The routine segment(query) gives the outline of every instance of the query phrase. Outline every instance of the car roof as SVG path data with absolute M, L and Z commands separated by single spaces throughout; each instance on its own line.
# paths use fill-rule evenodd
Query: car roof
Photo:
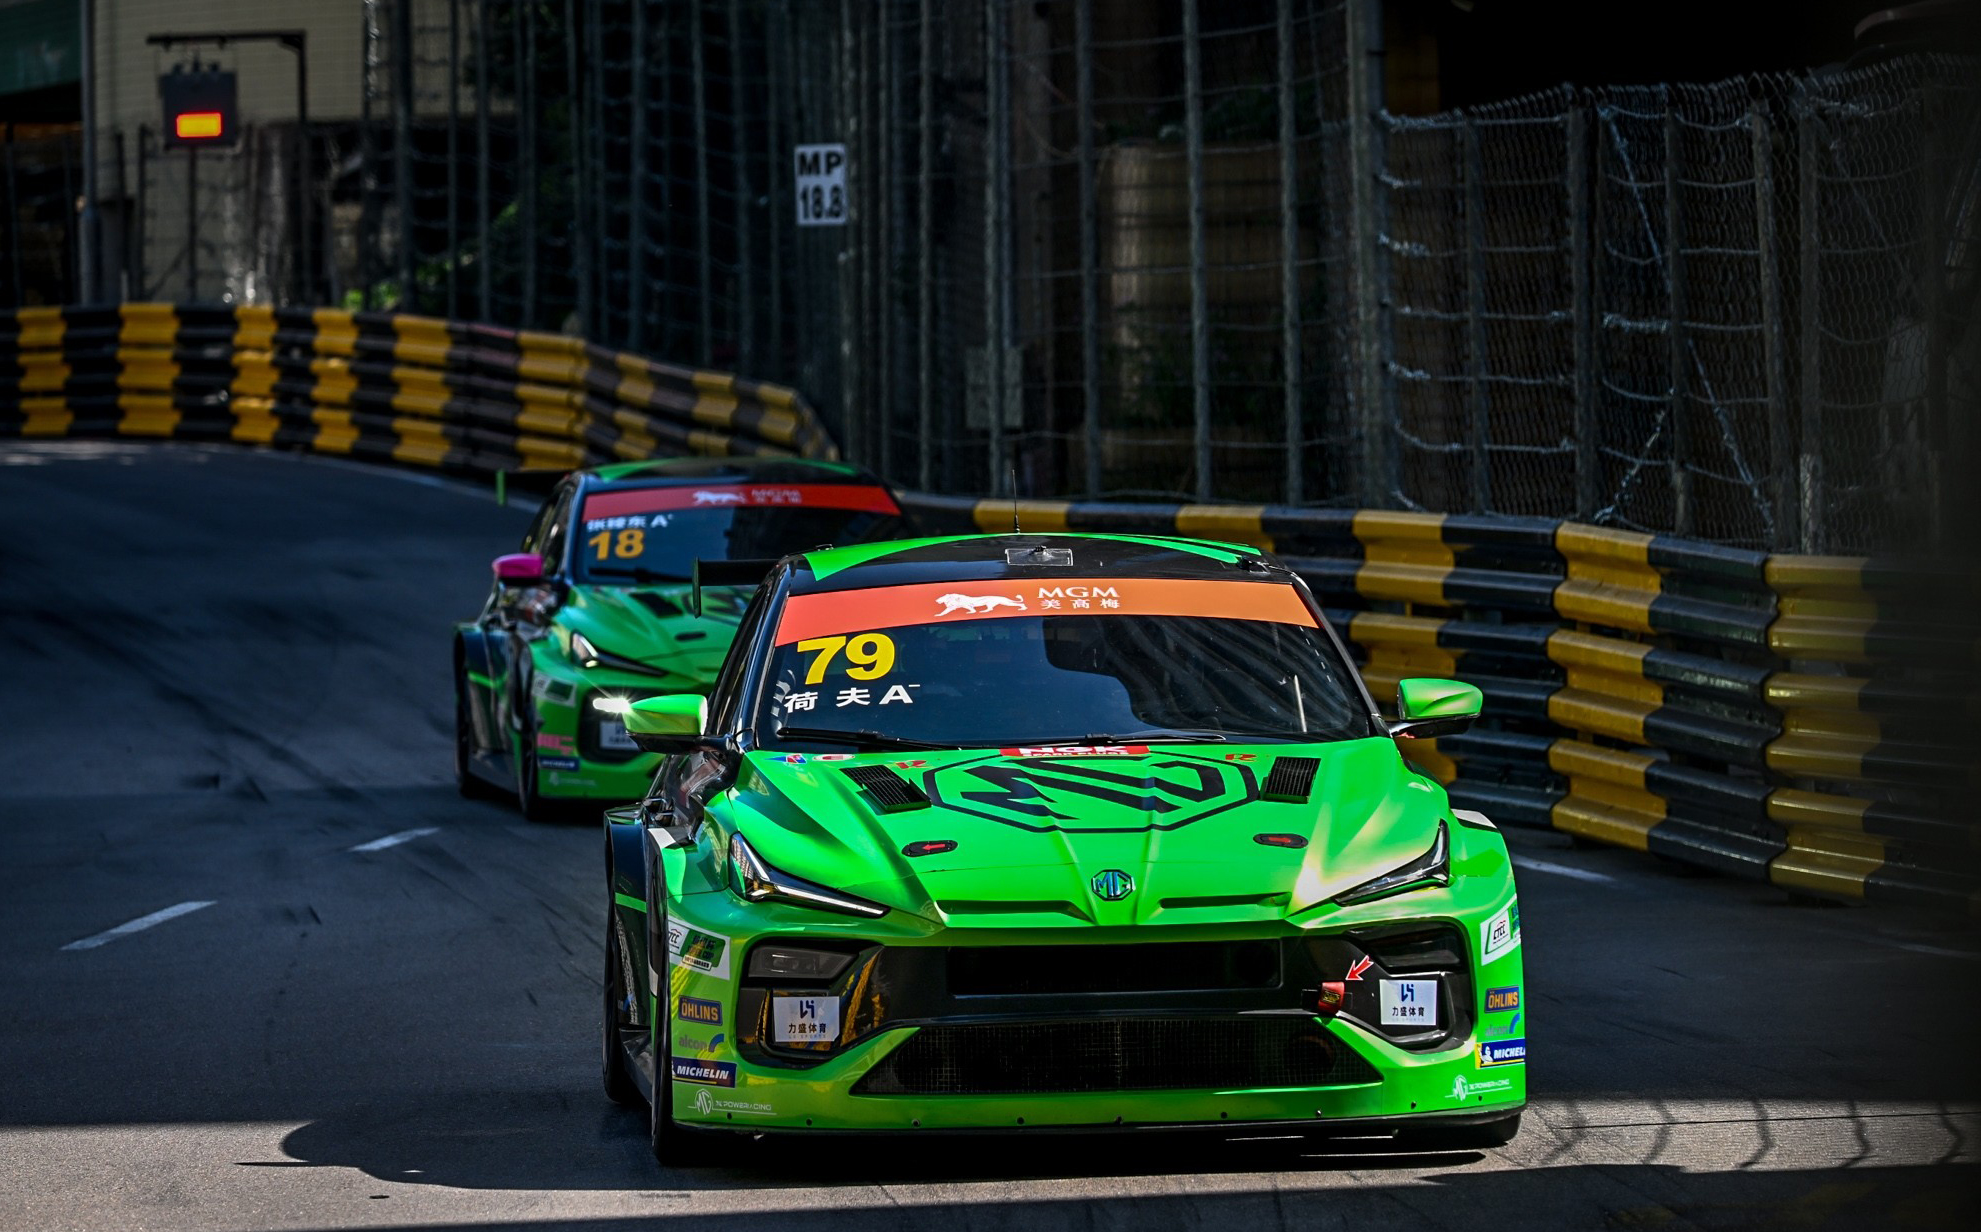
M 605 487 L 638 487 L 727 483 L 780 482 L 787 483 L 851 483 L 884 487 L 877 477 L 862 468 L 842 463 L 788 457 L 762 456 L 758 457 L 678 457 L 611 464 L 579 472 L 580 483 L 590 490 Z
M 790 558 L 792 593 L 809 593 L 933 582 L 975 582 L 1016 578 L 1047 580 L 1055 578 L 1145 577 L 1290 583 L 1294 575 L 1271 556 L 1251 546 L 1177 537 L 1100 534 L 1019 532 L 900 540 L 818 550 Z

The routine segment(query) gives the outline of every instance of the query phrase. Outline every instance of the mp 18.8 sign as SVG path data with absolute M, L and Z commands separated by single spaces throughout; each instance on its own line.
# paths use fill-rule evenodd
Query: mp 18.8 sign
M 799 226 L 844 226 L 849 212 L 846 190 L 846 146 L 837 144 L 797 145 L 795 157 L 795 173 L 797 218 Z

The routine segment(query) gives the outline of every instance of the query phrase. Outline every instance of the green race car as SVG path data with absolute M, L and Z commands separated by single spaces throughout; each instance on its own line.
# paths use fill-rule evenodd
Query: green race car
M 687 458 L 614 465 L 566 475 L 543 506 L 516 553 L 496 559 L 494 587 L 479 616 L 455 629 L 456 773 L 463 795 L 514 792 L 527 816 L 540 821 L 577 800 L 636 800 L 647 790 L 658 758 L 639 749 L 624 733 L 623 712 L 633 700 L 664 693 L 707 690 L 730 644 L 746 597 L 778 556 L 823 544 L 851 544 L 895 537 L 909 529 L 891 492 L 874 476 L 851 466 L 793 459 Z M 744 583 L 696 587 L 697 575 Z
M 648 1107 L 655 1154 L 672 1162 L 722 1140 L 707 1132 L 1017 1130 L 1261 1125 L 1324 1132 L 1400 1132 L 1456 1145 L 1510 1141 L 1526 1099 L 1521 931 L 1512 870 L 1502 834 L 1401 758 L 1396 741 L 1463 729 L 1479 709 L 1479 691 L 1451 680 L 1404 680 L 1397 721 L 1385 722 L 1300 578 L 1252 549 L 1177 538 L 1015 534 L 903 541 L 812 552 L 783 560 L 756 592 L 712 691 L 638 701 L 626 717 L 635 741 L 669 755 L 642 805 L 608 811 L 603 1072 L 612 1099 Z

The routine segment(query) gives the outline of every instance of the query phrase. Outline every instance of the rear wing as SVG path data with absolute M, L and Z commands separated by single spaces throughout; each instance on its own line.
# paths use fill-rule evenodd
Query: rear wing
M 779 562 L 778 558 L 711 561 L 697 559 L 694 564 L 689 609 L 698 618 L 703 612 L 702 591 L 705 586 L 733 586 L 758 584 Z

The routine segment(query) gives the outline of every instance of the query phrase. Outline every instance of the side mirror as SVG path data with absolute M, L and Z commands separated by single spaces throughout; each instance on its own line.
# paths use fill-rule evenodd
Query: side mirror
M 543 580 L 545 570 L 543 557 L 535 553 L 516 553 L 500 556 L 493 561 L 492 568 L 498 584 L 504 586 L 523 586 L 536 584 Z
M 682 693 L 651 697 L 633 703 L 622 716 L 629 737 L 644 751 L 658 753 L 686 752 L 702 742 L 708 715 L 707 699 L 703 695 Z
M 1475 686 L 1452 680 L 1435 678 L 1404 678 L 1398 684 L 1398 719 L 1389 725 L 1388 734 L 1396 739 L 1419 739 L 1459 733 L 1468 729 L 1481 710 L 1483 699 L 1481 691 Z

